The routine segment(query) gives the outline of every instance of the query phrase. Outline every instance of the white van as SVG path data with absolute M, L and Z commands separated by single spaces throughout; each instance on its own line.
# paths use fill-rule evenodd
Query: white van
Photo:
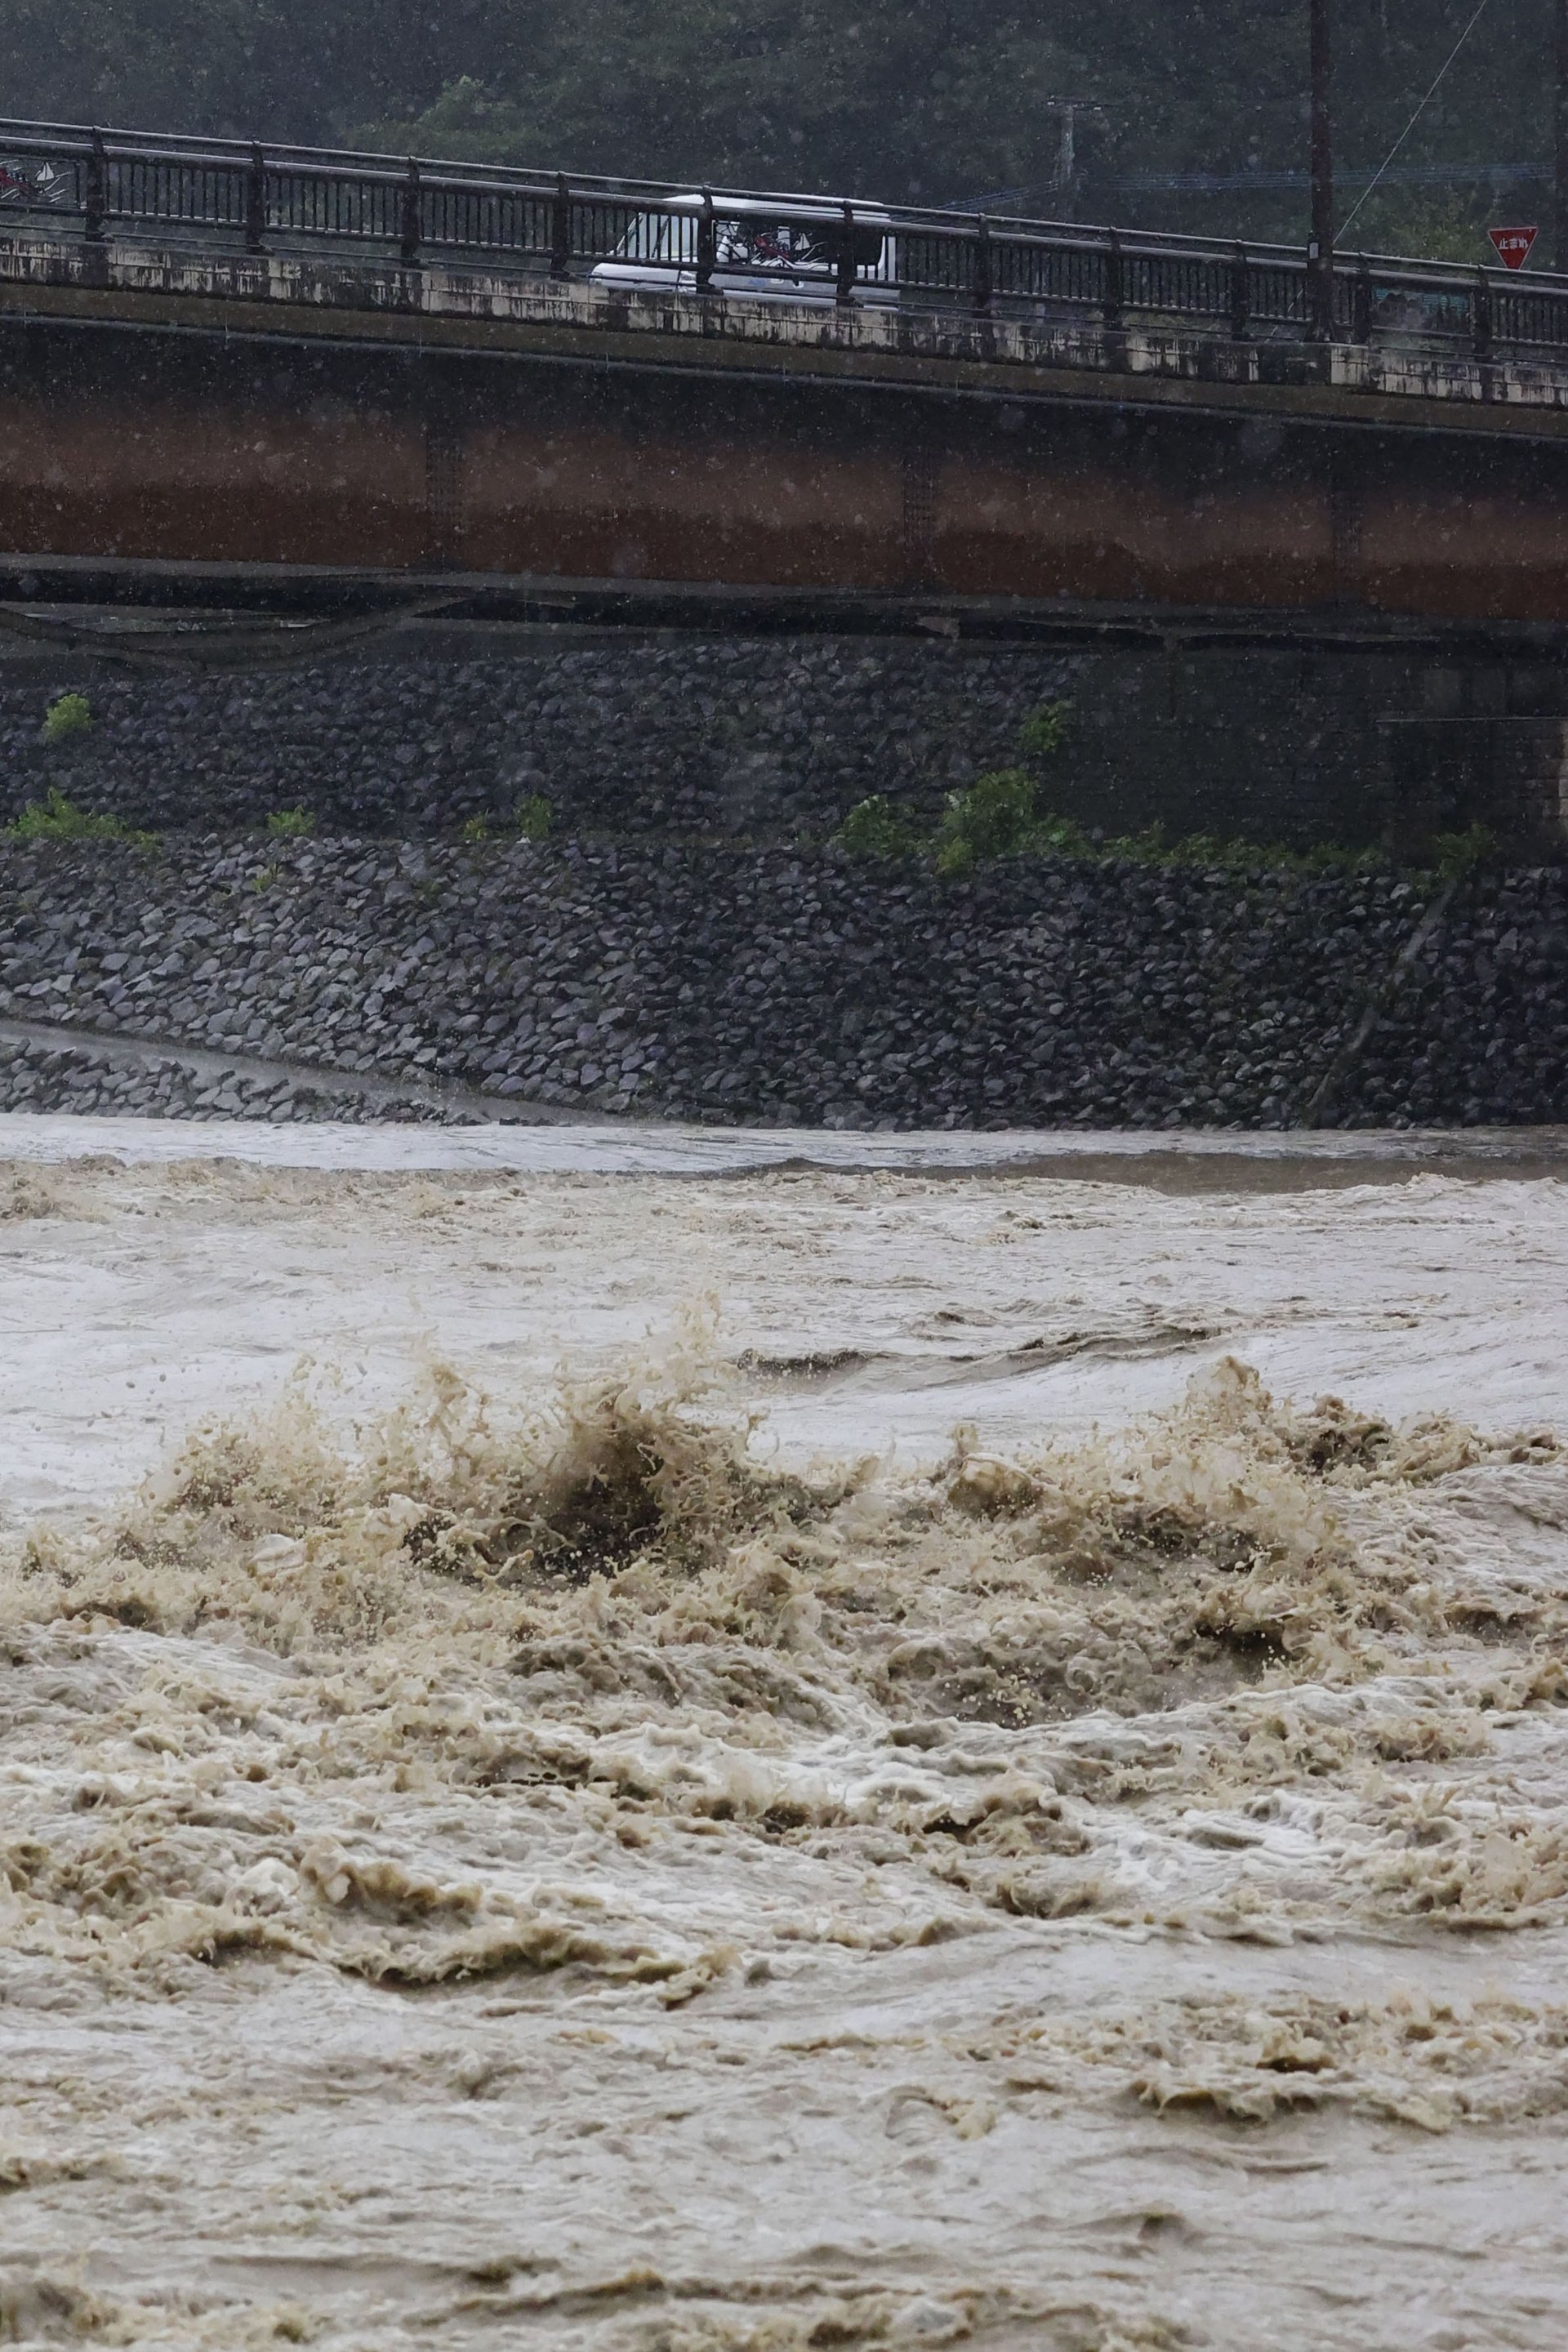
M 705 196 L 695 193 L 674 197 L 664 211 L 636 213 L 612 257 L 595 265 L 589 275 L 594 284 L 638 291 L 697 292 L 703 226 L 710 220 L 712 238 L 711 292 L 754 300 L 833 304 L 837 299 L 840 267 L 847 255 L 854 271 L 849 298 L 858 303 L 893 307 L 898 301 L 896 251 L 889 216 L 874 206 L 854 207 L 847 220 L 843 206 L 801 201 Z

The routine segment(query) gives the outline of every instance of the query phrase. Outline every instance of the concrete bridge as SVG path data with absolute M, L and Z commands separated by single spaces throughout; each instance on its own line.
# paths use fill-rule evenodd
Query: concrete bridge
M 872 239 L 896 264 L 840 262 L 821 299 L 737 299 L 698 265 L 608 284 L 594 267 L 620 222 L 668 218 L 687 235 L 689 194 L 550 195 L 511 177 L 340 158 L 305 167 L 209 142 L 198 152 L 46 131 L 30 134 L 52 197 L 0 219 L 0 588 L 27 595 L 258 595 L 308 603 L 423 593 L 497 610 L 789 613 L 954 628 L 1472 640 L 1554 652 L 1568 619 L 1568 283 L 1388 263 L 1345 267 L 1334 338 L 1309 341 L 1300 256 L 1079 231 L 878 213 Z M 542 252 L 493 253 L 502 197 Z M 350 186 L 355 233 L 333 245 L 320 225 Z
M 247 605 L 314 614 L 412 608 L 456 618 L 872 630 L 1186 646 L 1382 647 L 1430 659 L 1422 700 L 1384 732 L 1414 801 L 1440 770 L 1439 803 L 1559 834 L 1568 801 L 1568 281 L 1394 262 L 1342 261 L 1329 334 L 1316 334 L 1300 254 L 881 210 L 848 223 L 823 281 L 785 300 L 736 297 L 713 266 L 713 211 L 831 214 L 818 200 L 719 196 L 694 217 L 690 192 L 574 188 L 464 168 L 286 155 L 0 126 L 0 152 L 48 156 L 49 196 L 0 208 L 0 611 L 66 605 Z M 606 274 L 604 266 L 648 219 L 679 224 L 681 267 Z

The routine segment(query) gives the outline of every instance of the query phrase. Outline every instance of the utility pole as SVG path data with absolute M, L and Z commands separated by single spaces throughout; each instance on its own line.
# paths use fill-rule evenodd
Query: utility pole
M 1084 121 L 1103 122 L 1107 111 L 1100 103 L 1069 97 L 1050 96 L 1041 101 L 1044 112 L 1056 121 L 1056 145 L 1048 180 L 1039 183 L 1042 193 L 1048 186 L 1052 219 L 1073 219 L 1078 194 L 1079 150 L 1078 134 Z
M 1331 102 L 1331 50 L 1330 16 L 1331 0 L 1310 0 L 1310 228 L 1308 253 L 1308 329 L 1310 341 L 1325 342 L 1332 341 L 1334 318 L 1333 289 L 1334 201 Z M 1560 25 L 1568 25 L 1568 0 L 1557 0 Z
M 1059 117 L 1060 128 L 1057 160 L 1053 184 L 1058 198 L 1054 210 L 1057 218 L 1070 218 L 1076 169 L 1075 106 L 1069 100 L 1061 105 Z M 1560 8 L 1568 9 L 1568 0 L 1559 0 Z
M 1568 0 L 1555 0 L 1554 156 L 1553 268 L 1559 272 L 1568 271 Z

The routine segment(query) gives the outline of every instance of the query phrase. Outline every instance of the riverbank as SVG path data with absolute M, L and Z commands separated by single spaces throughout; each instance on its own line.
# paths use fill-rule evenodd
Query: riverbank
M 5 843 L 0 849 L 0 1108 L 206 1116 L 342 1117 L 374 1099 L 400 1117 L 482 1117 L 531 1111 L 837 1128 L 1531 1124 L 1568 1118 L 1568 871 L 1555 866 L 1475 872 L 1453 886 L 1400 870 L 1229 872 L 1066 857 L 1002 860 L 951 880 L 916 861 L 855 865 L 836 851 L 741 850 L 708 842 L 241 840 L 171 835 L 153 842 Z M 144 1045 L 146 1062 L 89 1066 L 98 1038 Z

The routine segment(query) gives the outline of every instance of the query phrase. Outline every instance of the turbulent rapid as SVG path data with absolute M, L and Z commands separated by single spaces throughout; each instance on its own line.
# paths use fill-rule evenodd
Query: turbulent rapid
M 21 1339 L 0 1411 L 17 1472 L 0 1552 L 0 2340 L 221 2346 L 542 2345 L 635 2352 L 791 2352 L 808 2346 L 1548 2347 L 1568 2333 L 1562 2116 L 1568 2106 L 1568 1412 L 1508 1347 L 1508 1300 L 1466 1294 L 1485 1229 L 1531 1272 L 1514 1340 L 1560 1318 L 1568 1220 L 1555 1176 L 1239 1187 L 1230 1166 L 1196 1188 L 1000 1171 L 652 1176 L 297 1175 L 99 1160 L 8 1171 L 7 1271 L 54 1286 L 57 1333 Z M 137 1328 L 139 1382 L 190 1350 L 136 1298 L 131 1261 L 188 1270 L 217 1237 L 237 1285 L 294 1332 L 171 1415 L 137 1477 L 59 1469 L 60 1352 L 72 1328 Z M 418 1328 L 363 1291 L 359 1349 L 307 1326 L 300 1256 L 312 1230 L 343 1277 L 400 1257 Z M 1422 1374 L 1385 1408 L 1359 1370 L 1394 1318 Z M 479 1251 L 517 1343 L 498 1352 L 464 1310 Z M 1270 1361 L 1313 1320 L 1321 1387 L 1291 1393 Z M 1132 1365 L 1147 1386 L 1136 1410 L 1102 1414 Z

